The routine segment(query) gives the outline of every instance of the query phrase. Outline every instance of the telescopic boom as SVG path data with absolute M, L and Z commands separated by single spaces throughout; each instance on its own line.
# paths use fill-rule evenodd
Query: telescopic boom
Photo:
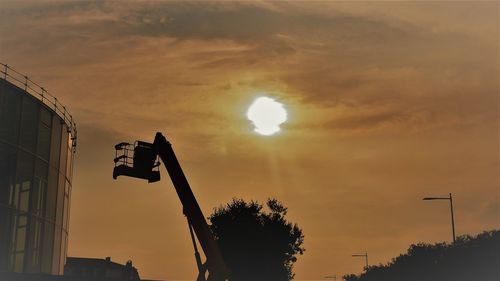
M 183 213 L 187 218 L 194 247 L 199 273 L 197 281 L 225 281 L 229 276 L 229 270 L 225 263 L 220 250 L 197 201 L 177 159 L 171 145 L 162 134 L 158 131 L 152 144 L 141 141 L 138 141 L 133 147 L 133 156 L 131 156 L 132 145 L 127 143 L 120 143 L 115 146 L 117 153 L 115 159 L 115 167 L 113 173 L 113 178 L 123 175 L 145 179 L 151 182 L 159 181 L 159 172 L 155 169 L 160 163 L 156 161 L 157 155 L 164 164 L 183 207 Z M 196 242 L 193 235 L 193 231 L 206 257 L 206 263 L 201 265 L 201 259 L 197 250 Z M 208 278 L 205 280 L 205 271 L 208 271 Z M 133 158 L 131 162 L 129 158 Z

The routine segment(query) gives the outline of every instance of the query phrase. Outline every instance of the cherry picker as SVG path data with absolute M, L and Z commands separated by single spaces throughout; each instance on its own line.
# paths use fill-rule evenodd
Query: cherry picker
M 229 270 L 225 263 L 220 250 L 201 210 L 170 144 L 162 134 L 158 132 L 155 137 L 154 142 L 150 143 L 142 141 L 137 141 L 133 144 L 123 142 L 115 145 L 116 152 L 114 161 L 115 165 L 113 172 L 114 179 L 121 175 L 144 179 L 151 183 L 160 180 L 159 168 L 160 164 L 159 158 L 164 164 L 183 207 L 183 212 L 187 219 L 189 229 L 195 253 L 195 257 L 198 269 L 198 274 L 197 281 L 225 281 L 229 276 Z M 206 262 L 202 263 L 196 242 L 195 235 L 206 257 Z M 208 277 L 205 276 L 208 271 Z

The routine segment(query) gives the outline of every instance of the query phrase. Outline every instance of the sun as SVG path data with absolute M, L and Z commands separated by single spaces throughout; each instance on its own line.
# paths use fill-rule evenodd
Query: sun
M 282 103 L 277 102 L 273 99 L 268 97 L 259 97 L 252 103 L 248 109 L 247 114 L 247 118 L 252 122 L 255 127 L 254 131 L 261 135 L 269 136 L 274 134 L 280 131 L 280 125 L 284 123 L 287 119 L 287 113 Z

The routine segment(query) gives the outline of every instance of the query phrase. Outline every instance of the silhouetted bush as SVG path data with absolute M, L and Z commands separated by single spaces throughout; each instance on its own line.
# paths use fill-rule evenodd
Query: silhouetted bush
M 452 244 L 440 243 L 431 245 L 422 243 L 411 245 L 406 254 L 393 258 L 391 262 L 385 265 L 370 266 L 362 275 L 345 275 L 344 280 L 349 281 L 457 281 L 496 281 L 500 280 L 500 231 L 495 230 L 481 233 L 475 237 L 466 235 L 458 238 L 456 242 Z
M 302 231 L 298 226 L 287 221 L 285 217 L 287 210 L 279 201 L 270 198 L 267 202 L 268 212 L 263 211 L 263 205 L 253 201 L 247 202 L 241 199 L 235 199 L 225 206 L 218 207 L 209 218 L 212 230 L 218 241 L 225 260 L 231 271 L 230 281 L 287 281 L 292 279 L 294 275 L 292 271 L 293 263 L 297 260 L 296 255 L 303 254 L 304 250 L 302 246 L 304 239 Z

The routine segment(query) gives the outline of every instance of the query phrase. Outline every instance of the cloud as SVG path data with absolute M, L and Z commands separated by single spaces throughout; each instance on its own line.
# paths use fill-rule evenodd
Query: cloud
M 362 116 L 358 115 L 351 117 L 344 117 L 340 119 L 334 120 L 324 125 L 329 128 L 356 130 L 369 128 L 373 128 L 389 123 L 397 123 L 404 122 L 404 118 L 408 118 L 400 112 L 380 112 L 376 113 L 366 114 Z
M 286 91 L 300 102 L 339 112 L 346 106 L 345 116 L 326 117 L 325 127 L 349 129 L 339 124 L 361 125 L 369 132 L 381 127 L 376 112 L 372 122 L 363 122 L 366 108 L 373 107 L 400 117 L 392 128 L 415 127 L 424 128 L 437 123 L 450 126 L 464 118 L 481 122 L 491 118 L 496 110 L 493 93 L 497 90 L 494 74 L 498 71 L 494 58 L 499 52 L 483 37 L 471 36 L 470 29 L 458 24 L 456 29 L 436 29 L 415 20 L 413 14 L 409 14 L 410 21 L 392 17 L 375 6 L 371 12 L 356 12 L 344 5 L 337 7 L 323 3 L 311 6 L 296 3 L 226 2 L 58 2 L 51 1 L 19 4 L 9 3 L 3 9 L 1 50 L 10 56 L 22 58 L 26 52 L 38 57 L 36 65 L 44 61 L 60 69 L 58 79 L 68 75 L 74 66 L 78 66 L 78 77 L 69 77 L 76 82 L 84 80 L 93 81 L 96 91 L 81 92 L 79 99 L 92 101 L 91 97 L 99 95 L 100 103 L 84 105 L 96 111 L 125 108 L 133 101 L 135 108 L 157 107 L 159 111 L 167 111 L 171 103 L 186 99 L 195 104 L 195 95 L 231 84 L 233 91 L 246 91 L 260 87 L 271 92 Z M 121 87 L 122 81 L 133 81 L 139 87 Z M 148 118 L 156 124 L 154 114 L 142 113 L 141 119 Z M 17 23 L 10 29 L 4 29 L 10 21 Z M 404 6 L 398 6 L 402 13 L 408 13 Z M 117 93 L 128 98 L 121 100 Z M 481 22 L 481 28 L 489 23 Z M 170 119 L 177 115 L 168 114 Z

